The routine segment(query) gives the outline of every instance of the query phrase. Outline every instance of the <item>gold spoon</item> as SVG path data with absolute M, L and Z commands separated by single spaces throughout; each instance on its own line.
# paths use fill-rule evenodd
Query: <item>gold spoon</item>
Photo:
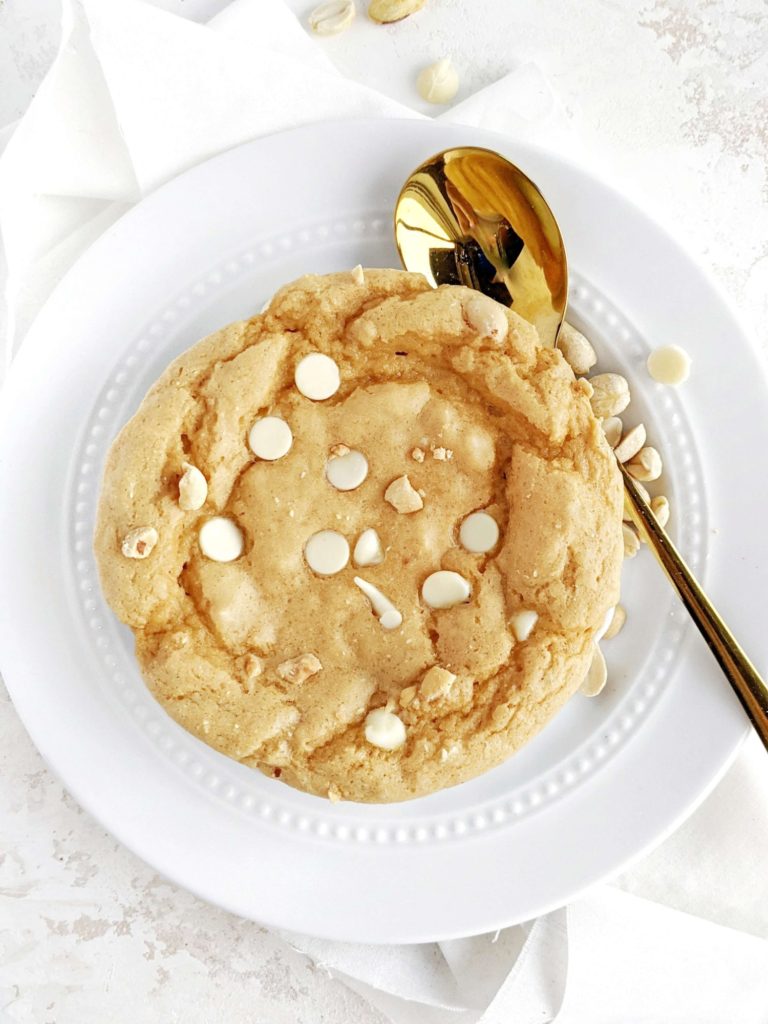
M 412 171 L 401 191 L 395 207 L 395 239 L 405 269 L 423 274 L 432 285 L 460 284 L 479 290 L 508 306 L 537 327 L 543 344 L 554 347 L 567 305 L 567 262 L 563 242 L 555 217 L 534 183 L 518 168 L 494 151 L 473 147 L 458 147 L 440 152 Z M 768 687 L 709 600 L 663 528 L 659 524 L 624 466 L 618 463 L 624 482 L 626 507 L 640 535 L 663 568 L 736 693 L 764 745 L 768 748 Z

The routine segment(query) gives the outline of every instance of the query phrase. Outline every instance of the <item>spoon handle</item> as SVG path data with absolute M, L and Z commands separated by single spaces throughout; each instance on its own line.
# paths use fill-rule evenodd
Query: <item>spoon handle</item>
M 619 464 L 624 481 L 626 507 L 641 538 L 646 542 L 675 588 L 693 620 L 725 674 L 764 745 L 768 750 L 768 686 L 759 674 L 702 589 L 665 531 L 658 523 L 654 515 L 639 493 L 632 478 L 623 465 Z

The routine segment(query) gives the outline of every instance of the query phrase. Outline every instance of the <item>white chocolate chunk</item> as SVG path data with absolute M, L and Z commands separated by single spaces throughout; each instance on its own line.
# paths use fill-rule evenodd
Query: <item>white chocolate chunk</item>
M 464 314 L 467 322 L 480 336 L 489 338 L 498 345 L 502 345 L 506 339 L 508 332 L 509 324 L 504 307 L 488 296 L 479 293 L 469 298 L 464 307 Z
M 522 610 L 510 618 L 510 625 L 513 633 L 518 642 L 523 642 L 529 638 L 539 618 L 538 613 L 532 610 Z
M 217 515 L 206 521 L 199 530 L 199 542 L 202 553 L 211 560 L 224 563 L 233 561 L 240 557 L 244 548 L 244 540 L 242 532 L 237 524 L 231 519 Z
M 190 463 L 182 463 L 183 473 L 179 480 L 179 495 L 178 502 L 181 509 L 185 511 L 195 511 L 200 509 L 206 502 L 208 491 L 208 485 L 205 477 L 199 469 Z
M 350 272 L 354 282 L 359 285 L 363 285 L 365 282 L 365 276 L 364 271 L 362 266 L 358 264 L 357 266 L 353 268 L 351 272 Z
M 427 577 L 422 586 L 422 598 L 427 605 L 434 609 L 447 609 L 468 601 L 471 594 L 471 587 L 468 581 L 458 573 L 450 570 L 440 570 Z
M 292 445 L 293 438 L 291 429 L 287 422 L 280 417 L 268 416 L 256 420 L 249 433 L 249 446 L 254 455 L 266 461 L 274 461 L 280 459 L 288 453 Z
M 331 576 L 343 570 L 348 563 L 350 551 L 348 542 L 344 536 L 334 530 L 322 530 L 310 537 L 304 548 L 304 557 L 310 569 L 318 575 Z
M 361 533 L 355 545 L 353 553 L 353 560 L 355 565 L 361 567 L 377 565 L 384 561 L 384 551 L 378 534 L 374 528 L 368 528 Z
M 586 696 L 590 697 L 598 695 L 602 691 L 606 684 L 607 680 L 607 668 L 605 659 L 599 647 L 595 644 L 592 658 L 588 672 L 580 688 L 580 692 Z
M 659 383 L 671 386 L 676 386 L 686 381 L 690 375 L 691 357 L 685 350 L 676 345 L 670 345 L 655 349 L 649 356 L 647 360 L 647 368 L 652 379 Z
M 469 552 L 481 554 L 492 550 L 499 541 L 499 527 L 494 518 L 484 511 L 473 512 L 465 518 L 460 526 L 459 537 L 461 545 Z
M 425 454 L 424 450 L 419 447 L 415 447 L 411 452 L 411 455 L 414 460 L 419 463 L 423 463 L 425 458 Z
M 340 374 L 338 366 L 334 360 L 323 353 L 313 352 L 302 358 L 295 368 L 294 378 L 296 387 L 303 396 L 315 401 L 323 401 L 334 395 L 340 387 Z
M 277 667 L 277 674 L 282 679 L 298 685 L 322 670 L 322 664 L 315 654 L 307 653 L 283 662 Z
M 153 527 L 140 527 L 130 531 L 124 538 L 121 544 L 121 550 L 123 555 L 128 558 L 141 559 L 147 558 L 155 546 L 159 538 L 158 531 Z
M 422 69 L 417 78 L 417 88 L 421 97 L 428 102 L 436 104 L 447 104 L 455 97 L 459 87 L 459 80 L 458 75 L 449 58 L 443 58 Z
M 447 696 L 456 680 L 457 676 L 453 673 L 440 666 L 434 665 L 423 676 L 419 689 L 419 693 L 425 700 L 429 701 Z
M 404 745 L 406 738 L 406 729 L 404 724 L 398 716 L 385 708 L 380 708 L 372 711 L 366 717 L 364 729 L 365 739 L 372 745 L 387 751 L 395 750 Z
M 355 489 L 363 483 L 368 474 L 368 462 L 364 455 L 356 450 L 348 450 L 345 454 L 333 455 L 326 463 L 325 472 L 326 478 L 332 486 L 341 491 L 350 491 Z
M 339 34 L 347 29 L 351 24 L 355 16 L 355 7 L 354 0 L 328 0 L 317 7 L 309 14 L 308 23 L 311 30 L 317 35 L 327 37 Z
M 373 611 L 377 616 L 383 628 L 389 630 L 397 628 L 402 624 L 402 615 L 385 595 L 374 585 L 359 577 L 354 577 L 354 583 L 365 595 L 369 599 Z
M 421 510 L 423 506 L 423 501 L 419 493 L 413 488 L 407 475 L 403 475 L 390 483 L 384 493 L 385 500 L 398 512 L 402 514 L 408 514 Z
M 444 447 L 437 447 L 432 449 L 433 458 L 438 461 L 450 461 L 453 457 L 453 451 Z

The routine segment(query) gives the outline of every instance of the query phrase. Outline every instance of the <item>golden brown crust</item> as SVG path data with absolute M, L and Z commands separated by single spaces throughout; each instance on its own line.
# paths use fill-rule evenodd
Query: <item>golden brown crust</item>
M 462 288 L 430 289 L 419 275 L 369 269 L 362 284 L 350 273 L 306 277 L 279 291 L 265 313 L 211 335 L 170 365 L 115 442 L 106 465 L 95 543 L 105 595 L 119 617 L 134 630 L 141 671 L 160 702 L 187 729 L 222 752 L 313 793 L 373 802 L 406 799 L 466 780 L 499 763 L 534 735 L 577 689 L 589 666 L 593 636 L 617 600 L 622 552 L 620 479 L 583 387 L 557 352 L 540 348 L 533 328 L 511 312 L 505 345 L 478 336 L 463 313 L 472 293 Z M 383 563 L 321 579 L 308 570 L 303 545 L 316 530 L 335 529 L 353 543 L 368 526 L 377 529 L 386 552 Z M 293 367 L 310 350 L 328 353 L 341 367 L 341 389 L 327 402 L 308 401 L 293 386 Z M 246 537 L 243 557 L 226 565 L 203 558 L 196 540 L 200 525 L 214 513 L 235 518 Z M 273 463 L 255 460 L 246 443 L 251 424 L 267 412 L 287 419 L 295 437 L 289 454 Z M 473 585 L 470 603 L 436 612 L 419 597 L 422 581 L 438 568 L 458 571 Z M 356 491 L 336 492 L 323 476 L 330 448 L 340 442 L 365 453 L 371 471 Z M 466 513 L 486 508 L 502 527 L 499 549 L 487 555 L 471 555 L 457 544 L 457 528 Z M 395 752 L 378 749 L 364 739 L 363 724 L 369 709 L 389 705 L 407 726 L 406 744 Z M 382 590 L 404 615 L 402 628 L 384 631 L 352 579 L 356 572 Z M 180 510 L 177 485 L 185 462 L 197 466 L 209 481 L 208 501 L 198 512 Z M 404 474 L 423 495 L 424 509 L 402 515 L 382 498 L 387 485 Z M 120 543 L 131 528 L 157 528 L 159 539 L 148 558 L 124 557 Z M 278 666 L 306 654 L 316 655 L 323 668 L 298 682 L 281 677 Z M 436 664 L 458 677 L 445 694 L 420 694 L 422 676 Z M 508 621 L 520 609 L 536 610 L 540 619 L 528 640 L 516 642 Z M 410 454 L 419 446 L 426 455 L 420 463 Z

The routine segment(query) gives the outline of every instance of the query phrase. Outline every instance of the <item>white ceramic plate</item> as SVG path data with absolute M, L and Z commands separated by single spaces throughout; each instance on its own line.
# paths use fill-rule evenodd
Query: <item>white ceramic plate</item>
M 606 645 L 611 684 L 595 701 L 577 696 L 538 738 L 507 764 L 472 782 L 404 805 L 336 805 L 292 790 L 221 757 L 174 725 L 146 691 L 133 660 L 130 634 L 117 624 L 100 595 L 90 543 L 102 461 L 112 438 L 170 359 L 215 327 L 257 310 L 276 287 L 300 274 L 363 265 L 398 265 L 391 234 L 391 210 L 407 171 L 441 147 L 471 143 L 497 148 L 517 162 L 542 188 L 561 223 L 572 267 L 571 314 L 595 338 L 602 368 L 623 371 L 633 383 L 632 417 L 644 419 L 667 461 L 663 489 L 670 497 L 677 540 L 759 663 L 767 653 L 762 573 L 768 563 L 768 475 L 758 472 L 768 428 L 766 385 L 757 359 L 724 301 L 674 242 L 617 193 L 560 159 L 483 131 L 418 122 L 379 121 L 311 126 L 242 146 L 181 176 L 140 204 L 102 237 L 74 267 L 41 314 L 13 367 L 3 409 L 0 448 L 0 658 L 12 697 L 35 743 L 77 799 L 117 837 L 166 876 L 227 909 L 268 924 L 343 940 L 421 941 L 491 930 L 542 913 L 617 870 L 663 837 L 695 806 L 728 765 L 747 729 L 742 712 L 646 551 L 626 567 L 624 589 L 629 621 L 622 636 Z M 680 393 L 652 385 L 643 367 L 649 345 L 680 342 L 693 354 L 693 377 Z

